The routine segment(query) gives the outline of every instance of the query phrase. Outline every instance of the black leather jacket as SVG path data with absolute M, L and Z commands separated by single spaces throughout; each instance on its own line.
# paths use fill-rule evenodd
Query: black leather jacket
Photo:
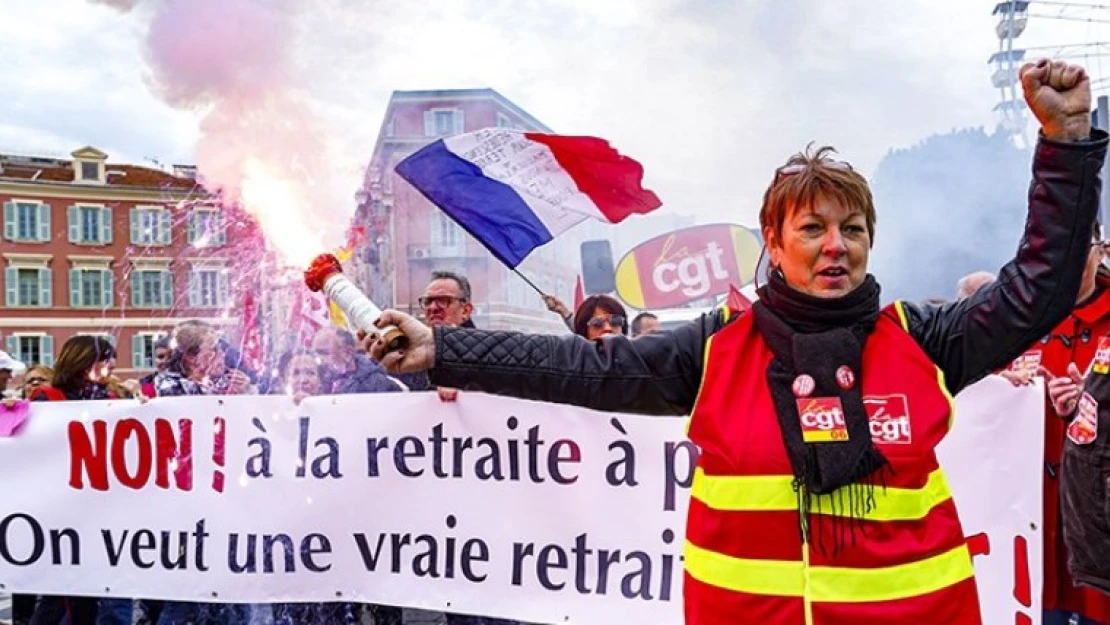
M 1091 239 L 1101 188 L 1100 171 L 1107 152 L 1107 133 L 1095 130 L 1090 141 L 1065 143 L 1041 139 L 1035 151 L 1027 221 L 1016 256 L 1000 270 L 999 279 L 965 300 L 940 306 L 904 305 L 910 334 L 944 373 L 948 389 L 954 394 L 1020 355 L 1027 347 L 1052 330 L 1074 307 Z M 680 416 L 691 412 L 703 374 L 705 341 L 725 325 L 723 313 L 717 311 L 676 330 L 637 338 L 612 337 L 596 343 L 577 336 L 540 336 L 509 332 L 435 328 L 436 364 L 429 377 L 434 384 L 543 401 L 572 404 L 604 410 Z
M 1110 389 L 1110 375 L 1093 368 L 1085 381 L 1084 392 L 1094 399 L 1095 438 L 1091 441 L 1077 443 L 1070 435 L 1064 442 L 1062 479 L 1060 483 L 1060 498 L 1061 516 L 1065 541 L 1068 549 L 1068 569 L 1073 581 L 1078 585 L 1091 586 L 1105 593 L 1110 593 L 1110 488 Z

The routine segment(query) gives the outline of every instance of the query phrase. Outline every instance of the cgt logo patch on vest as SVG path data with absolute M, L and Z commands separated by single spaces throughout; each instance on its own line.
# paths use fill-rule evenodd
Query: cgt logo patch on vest
M 1093 373 L 1102 374 L 1107 374 L 1110 370 L 1110 337 L 1102 337 L 1099 341 L 1094 359 L 1092 365 Z
M 839 398 L 833 397 L 797 398 L 797 404 L 803 439 L 805 443 L 835 442 L 848 440 L 849 436 L 842 406 Z
M 908 403 L 905 395 L 890 395 L 886 396 L 867 396 L 862 399 L 868 416 L 871 436 L 875 444 L 912 444 L 911 420 L 908 411 Z

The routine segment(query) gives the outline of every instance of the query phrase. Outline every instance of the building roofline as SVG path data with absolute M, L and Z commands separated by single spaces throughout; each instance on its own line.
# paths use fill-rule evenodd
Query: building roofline
M 98 185 L 45 180 L 33 180 L 4 177 L 0 174 L 0 189 L 6 187 L 23 188 L 29 192 L 33 189 L 48 197 L 71 197 L 75 194 L 90 194 L 102 196 L 106 199 L 121 197 L 127 198 L 121 201 L 130 201 L 134 195 L 140 199 L 151 199 L 156 202 L 164 203 L 167 196 L 177 201 L 192 197 L 199 201 L 213 200 L 215 195 L 206 191 L 199 184 L 192 189 L 102 184 Z
M 555 132 L 521 107 L 492 88 L 472 88 L 468 89 L 406 90 L 395 90 L 391 93 L 387 107 L 380 124 L 373 151 L 376 157 L 385 143 L 397 141 L 400 137 L 386 137 L 386 129 L 395 107 L 399 104 L 435 99 L 454 100 L 468 100 L 491 99 L 516 115 L 540 132 L 553 133 Z M 402 142 L 421 145 L 428 143 L 430 138 L 413 138 Z
M 390 110 L 394 103 L 416 100 L 424 100 L 433 98 L 454 99 L 470 99 L 491 98 L 544 132 L 553 132 L 552 130 L 510 99 L 491 88 L 476 88 L 472 89 L 409 90 L 394 90 L 390 97 Z

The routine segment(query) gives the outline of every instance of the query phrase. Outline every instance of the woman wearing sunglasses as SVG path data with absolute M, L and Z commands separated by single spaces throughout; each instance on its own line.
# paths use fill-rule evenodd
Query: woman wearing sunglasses
M 627 320 L 627 314 L 623 306 L 615 298 L 605 295 L 594 295 L 585 299 L 579 306 L 574 315 L 573 322 L 573 331 L 578 335 L 593 340 L 606 336 L 621 335 L 627 335 L 628 331 Z
M 1000 279 L 963 301 L 937 306 L 900 303 L 881 308 L 879 284 L 868 272 L 868 257 L 876 232 L 876 215 L 867 181 L 825 148 L 792 157 L 775 175 L 765 194 L 759 220 L 772 264 L 756 305 L 741 315 L 723 309 L 681 328 L 630 340 L 614 336 L 600 346 L 576 337 L 539 337 L 513 333 L 425 327 L 409 316 L 389 311 L 380 322 L 399 325 L 411 341 L 407 351 L 382 357 L 382 345 L 367 344 L 389 370 L 429 370 L 432 383 L 602 409 L 691 416 L 689 435 L 701 450 L 693 483 L 684 554 L 686 622 L 692 624 L 836 625 L 851 623 L 981 625 L 973 567 L 954 504 L 933 450 L 950 428 L 953 394 L 1013 359 L 1067 315 L 1076 299 L 1101 190 L 1098 174 L 1106 154 L 1107 133 L 1090 130 L 1090 85 L 1081 67 L 1044 61 L 1021 70 L 1026 100 L 1044 128 L 1035 156 L 1025 231 L 1016 257 L 1001 269 Z

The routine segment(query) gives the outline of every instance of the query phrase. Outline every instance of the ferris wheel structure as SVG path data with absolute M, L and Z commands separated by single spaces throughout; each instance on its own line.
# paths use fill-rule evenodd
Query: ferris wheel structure
M 1029 117 L 1017 72 L 1025 62 L 1042 58 L 1064 59 L 1080 62 L 1087 69 L 1095 96 L 1110 92 L 1110 4 L 1103 4 L 1046 0 L 1006 0 L 995 5 L 993 15 L 997 17 L 995 32 L 999 42 L 999 50 L 990 56 L 988 63 L 993 66 L 990 80 L 999 93 L 999 100 L 994 109 L 999 118 L 1000 127 L 1021 144 L 1029 145 L 1027 133 Z M 1035 32 L 1037 24 L 1071 25 L 1070 29 L 1059 29 L 1055 36 L 1064 38 L 1053 40 L 1053 36 Z M 1101 40 L 1099 30 L 1106 30 L 1106 40 Z M 1105 74 L 1102 67 L 1104 57 L 1106 61 Z M 1027 46 L 1026 42 L 1037 44 Z

